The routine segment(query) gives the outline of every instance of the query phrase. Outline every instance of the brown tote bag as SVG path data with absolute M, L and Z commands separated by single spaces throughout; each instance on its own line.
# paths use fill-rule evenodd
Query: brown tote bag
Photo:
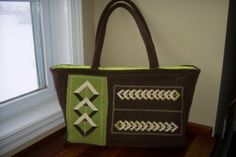
M 65 118 L 67 131 L 67 141 L 71 143 L 84 143 L 97 145 L 120 146 L 151 147 L 163 147 L 184 146 L 186 142 L 185 132 L 195 87 L 200 70 L 196 67 L 191 65 L 168 67 L 163 67 L 159 66 L 154 45 L 147 25 L 139 10 L 133 2 L 129 0 L 113 0 L 108 3 L 103 12 L 99 21 L 96 36 L 95 51 L 93 61 L 91 66 L 79 65 L 58 65 L 51 67 L 58 98 Z M 108 18 L 116 8 L 122 8 L 128 11 L 133 17 L 139 29 L 147 51 L 150 68 L 130 67 L 100 67 L 100 60 Z

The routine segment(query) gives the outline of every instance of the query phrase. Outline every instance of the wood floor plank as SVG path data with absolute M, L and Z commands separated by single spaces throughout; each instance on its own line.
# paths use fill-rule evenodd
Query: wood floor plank
M 71 144 L 73 145 L 69 145 L 63 149 L 63 150 L 54 156 L 55 157 L 75 157 L 81 154 L 89 148 L 89 147 L 88 145 L 84 145 L 74 144 L 75 145 Z
M 90 146 L 90 148 L 86 151 L 81 154 L 80 153 L 80 157 L 88 157 L 96 155 L 96 157 L 116 157 L 117 155 L 122 149 L 118 148 L 111 147 L 97 146 Z
M 206 137 L 204 138 L 205 140 L 203 145 L 203 149 L 200 150 L 202 150 L 201 155 L 204 157 L 208 157 L 209 155 L 210 153 L 211 155 L 212 149 L 213 151 L 216 143 L 216 140 L 212 138 L 208 138 Z
M 197 136 L 194 140 L 192 144 L 190 146 L 188 150 L 184 156 L 185 157 L 200 157 L 198 156 L 204 157 L 202 156 L 201 156 L 201 152 L 203 148 L 203 147 L 202 143 L 203 144 L 205 140 L 201 137 Z

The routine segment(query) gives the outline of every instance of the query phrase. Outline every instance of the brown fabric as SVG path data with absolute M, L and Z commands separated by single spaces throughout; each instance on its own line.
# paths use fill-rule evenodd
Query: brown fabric
M 120 146 L 162 147 L 185 146 L 185 131 L 195 86 L 200 70 L 139 70 L 117 71 L 82 69 L 51 69 L 53 75 L 58 96 L 64 115 L 65 113 L 67 82 L 67 77 L 71 74 L 101 76 L 106 76 L 108 79 L 108 93 L 109 101 L 107 123 L 108 121 L 107 132 L 107 145 Z M 177 86 L 182 97 L 175 102 L 163 101 L 164 102 L 146 101 L 126 101 L 122 102 L 115 97 L 115 101 L 113 90 L 118 85 L 122 87 L 142 86 L 146 89 L 151 88 L 161 88 L 176 89 Z M 118 120 L 155 120 L 165 122 L 173 121 L 180 127 L 174 134 L 168 133 L 164 137 L 161 133 L 154 135 L 148 135 L 148 133 L 143 135 L 132 135 L 126 134 L 122 135 L 111 132 L 118 131 L 114 127 L 114 122 Z M 117 108 L 136 109 L 160 110 L 181 111 L 183 114 L 164 112 L 137 112 L 138 111 L 123 112 L 119 111 L 114 113 L 114 101 Z M 119 91 L 119 88 L 115 89 Z
M 163 147 L 184 146 L 186 142 L 185 132 L 195 87 L 200 70 L 198 68 L 188 69 L 160 69 L 157 58 L 155 49 L 150 32 L 144 19 L 139 10 L 134 3 L 129 0 L 112 0 L 105 8 L 99 21 L 96 36 L 95 51 L 92 64 L 91 69 L 81 69 L 75 68 L 63 69 L 51 68 L 58 97 L 65 119 L 66 117 L 66 104 L 67 82 L 68 76 L 72 74 L 95 76 L 103 76 L 107 78 L 108 84 L 108 110 L 106 134 L 106 145 L 113 146 L 157 147 Z M 150 69 L 144 70 L 99 70 L 101 53 L 104 40 L 107 22 L 109 17 L 114 10 L 120 7 L 125 9 L 134 17 L 136 24 L 137 24 L 146 47 L 150 66 Z M 157 95 L 164 99 L 160 100 L 157 98 L 153 98 L 153 92 L 161 92 Z M 131 129 L 131 126 L 121 127 L 124 122 L 127 125 L 133 125 Z M 153 123 L 155 126 L 156 131 L 153 131 Z M 144 125 L 141 130 L 139 125 Z M 155 123 L 159 123 L 159 128 Z M 140 95 L 140 90 L 143 93 Z M 172 94 L 170 97 L 167 95 Z

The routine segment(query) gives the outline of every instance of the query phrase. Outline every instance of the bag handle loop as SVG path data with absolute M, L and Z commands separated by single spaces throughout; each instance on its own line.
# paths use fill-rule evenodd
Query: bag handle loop
M 100 65 L 100 61 L 102 48 L 103 46 L 106 28 L 109 17 L 114 10 L 118 8 L 123 8 L 127 10 L 133 17 L 138 27 L 146 47 L 147 52 L 149 61 L 150 69 L 155 69 L 159 66 L 156 54 L 155 47 L 152 40 L 150 32 L 146 23 L 142 15 L 137 7 L 134 3 L 129 0 L 112 0 L 112 1 L 108 3 L 103 12 L 100 18 L 97 29 L 96 35 L 95 50 L 92 65 L 92 69 L 97 69 Z
M 151 37 L 151 34 L 144 18 L 138 8 L 132 1 L 128 0 L 113 0 L 107 4 L 104 10 L 101 15 L 100 19 L 104 19 L 105 14 L 106 14 L 111 6 L 118 2 L 126 3 L 135 11 L 142 21 L 145 27 L 145 29 L 150 37 Z M 101 26 L 104 20 L 99 20 L 98 26 L 97 27 L 96 38 L 95 42 L 97 45 L 98 39 L 98 35 L 99 37 L 98 33 L 100 33 L 101 27 L 103 26 Z

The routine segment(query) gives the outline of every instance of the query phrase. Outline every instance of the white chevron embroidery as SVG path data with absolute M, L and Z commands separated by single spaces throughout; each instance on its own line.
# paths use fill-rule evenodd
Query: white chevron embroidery
M 87 81 L 83 83 L 80 87 L 75 90 L 74 93 L 78 93 L 78 94 L 86 88 L 90 88 L 88 89 L 95 95 L 99 95 L 99 94 L 96 89 L 92 86 L 90 82 L 87 80 Z
M 143 89 L 145 90 L 140 89 L 136 90 L 137 89 L 131 89 L 133 90 L 128 89 L 124 90 L 125 89 L 121 89 L 121 90 L 117 92 L 117 96 L 122 100 L 143 100 L 141 99 L 148 100 L 160 100 L 164 101 L 165 100 L 172 101 L 170 100 L 175 101 L 180 97 L 180 93 L 176 90 L 170 90 L 148 89 Z
M 79 125 L 81 122 L 86 121 L 92 126 L 90 127 L 97 127 L 97 126 L 88 115 L 89 114 L 85 113 L 83 115 L 76 120 L 73 124 L 75 125 Z
M 147 131 L 149 132 L 154 129 L 155 126 L 149 121 L 147 121 L 147 125 L 148 125 Z
M 131 123 L 129 123 L 129 122 L 125 120 L 124 122 L 125 126 L 124 130 L 126 131 L 126 130 L 130 129 L 131 125 Z
M 117 94 L 121 100 L 124 100 L 125 98 L 124 99 L 123 94 L 124 90 L 122 90 L 124 89 L 120 90 Z
M 136 97 L 139 101 L 140 100 L 142 99 L 141 94 L 142 90 L 140 89 L 136 90 L 138 91 L 134 90 L 135 91 L 134 96 L 134 100 Z
M 88 105 L 92 110 L 93 111 L 98 111 L 98 110 L 94 105 L 88 98 L 84 98 L 79 104 L 74 107 L 74 110 L 78 110 L 82 107 L 86 105 Z
M 137 126 L 135 122 L 131 121 L 130 120 L 131 126 L 129 129 L 129 130 L 133 131 Z
M 178 127 L 175 123 L 171 122 L 170 125 L 171 125 L 173 129 L 171 129 L 171 132 L 175 132 L 178 128 Z
M 147 129 L 148 125 L 143 121 L 141 121 L 141 125 L 142 125 L 141 131 L 145 131 Z
M 156 131 L 160 128 L 160 126 L 157 122 L 153 121 L 152 123 L 154 126 L 152 130 L 155 132 Z
M 118 121 L 115 125 L 116 128 L 120 131 L 124 129 L 126 125 L 124 123 L 124 121 L 123 123 L 120 119 L 120 121 Z
M 97 126 L 91 118 L 97 112 L 98 110 L 95 106 L 87 96 L 84 98 L 73 108 L 76 113 L 80 116 L 73 124 L 79 131 L 83 136 L 88 136 L 87 131 L 91 130 L 91 128 L 97 127 Z M 84 89 L 88 88 L 91 92 L 93 94 L 92 97 L 95 95 L 98 96 L 99 94 L 92 84 L 87 80 L 74 91 L 74 94 L 80 94 Z M 85 112 L 91 112 L 88 110 L 86 110 L 86 107 L 89 107 L 92 111 L 89 115 Z M 87 127 L 87 125 L 88 123 L 91 127 Z M 81 108 L 85 108 L 85 109 L 80 111 Z M 84 132 L 85 133 L 81 133 L 80 129 Z M 81 111 L 84 112 L 86 113 L 81 113 Z M 90 115 L 91 117 L 89 117 Z M 81 124 L 82 122 L 82 126 Z
M 138 131 L 143 127 L 141 123 L 137 121 L 135 121 L 136 126 L 135 131 Z
M 178 126 L 173 122 L 167 123 L 169 122 L 162 122 L 152 121 L 154 122 L 148 121 L 131 121 L 123 120 L 125 121 L 120 120 L 116 122 L 114 126 L 120 131 L 128 131 L 145 132 L 143 131 L 152 132 L 175 132 L 178 128 Z

